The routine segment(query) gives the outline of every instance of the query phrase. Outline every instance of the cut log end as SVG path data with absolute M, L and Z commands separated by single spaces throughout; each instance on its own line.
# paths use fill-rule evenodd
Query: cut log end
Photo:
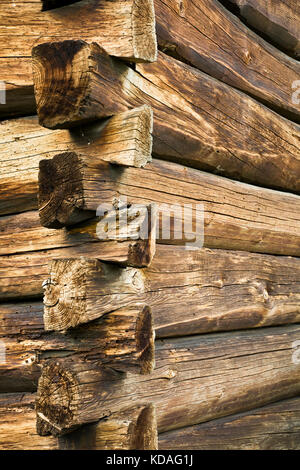
M 134 52 L 132 60 L 136 62 L 153 62 L 157 60 L 157 41 L 156 34 L 155 13 L 153 0 L 135 0 L 133 3 L 132 22 L 133 38 L 133 48 Z
M 33 77 L 36 102 L 40 125 L 51 129 L 66 128 L 70 127 L 103 117 L 107 117 L 115 113 L 111 110 L 101 112 L 99 106 L 91 104 L 91 83 L 93 71 L 101 69 L 110 71 L 113 77 L 112 64 L 109 56 L 101 47 L 94 43 L 90 44 L 80 40 L 69 40 L 60 42 L 44 43 L 33 48 L 32 53 Z
M 58 228 L 80 222 L 91 217 L 90 211 L 82 211 L 83 205 L 82 166 L 79 156 L 73 152 L 66 152 L 55 156 L 52 160 L 41 160 L 39 166 L 39 213 L 41 225 L 50 228 Z
M 154 370 L 155 366 L 155 332 L 153 324 L 153 320 L 151 310 L 147 305 L 142 310 L 140 314 L 137 319 L 136 326 L 136 344 L 137 354 L 139 358 L 140 374 L 150 374 Z
M 131 449 L 140 450 L 158 450 L 158 437 L 157 428 L 156 411 L 154 406 L 155 405 L 151 404 L 141 409 L 134 427 L 134 431 L 132 434 L 132 442 Z

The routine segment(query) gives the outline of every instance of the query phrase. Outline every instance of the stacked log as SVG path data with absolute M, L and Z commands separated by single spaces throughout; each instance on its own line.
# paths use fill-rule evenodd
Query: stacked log
M 6 103 L 0 107 L 1 122 L 0 161 L 0 449 L 122 450 L 183 449 L 299 449 L 300 229 L 300 200 L 299 105 L 290 97 L 300 71 L 296 58 L 299 44 L 294 19 L 282 18 L 294 2 L 282 0 L 280 8 L 255 0 L 231 0 L 231 12 L 218 1 L 124 0 L 47 0 L 28 2 L 20 0 L 10 12 L 1 5 L 3 55 L 0 64 L 5 60 Z M 283 32 L 279 51 L 265 39 L 275 42 L 278 31 Z

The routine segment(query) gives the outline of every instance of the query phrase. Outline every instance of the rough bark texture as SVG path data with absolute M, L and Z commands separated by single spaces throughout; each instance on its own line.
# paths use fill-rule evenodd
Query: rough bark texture
M 151 108 L 143 106 L 132 110 L 118 114 L 109 119 L 101 121 L 69 131 L 65 130 L 50 131 L 38 125 L 36 116 L 0 122 L 0 211 L 1 215 L 25 211 L 37 208 L 38 178 L 39 161 L 48 158 L 63 150 L 68 151 L 77 151 L 84 154 L 88 158 L 101 158 L 111 163 L 115 163 L 126 166 L 143 166 L 151 160 L 153 119 Z
M 137 65 L 135 71 L 116 60 L 111 60 L 97 44 L 88 45 L 82 41 L 67 41 L 61 43 L 43 44 L 33 49 L 33 63 L 36 98 L 40 123 L 48 128 L 69 127 L 91 120 L 111 115 L 128 108 L 146 103 L 152 106 L 154 114 L 154 141 L 153 152 L 161 158 L 181 162 L 197 168 L 218 172 L 227 176 L 270 187 L 282 188 L 299 192 L 300 152 L 299 148 L 300 128 L 297 124 L 288 121 L 246 95 L 226 85 L 191 67 L 161 53 L 154 64 Z M 62 62 L 58 63 L 54 58 L 62 54 Z M 106 86 L 110 79 L 110 88 Z
M 96 211 L 100 204 L 110 204 L 114 197 L 126 197 L 129 202 L 141 204 L 156 202 L 162 221 L 166 230 L 170 218 L 174 223 L 174 228 L 166 237 L 162 231 L 160 238 L 165 243 L 182 244 L 199 241 L 203 232 L 204 246 L 208 247 L 297 256 L 300 256 L 300 197 L 296 195 L 251 186 L 182 166 L 175 163 L 154 160 L 143 169 L 111 167 L 108 163 L 92 160 L 82 169 L 81 157 L 72 154 L 72 172 L 76 173 L 77 177 L 67 174 L 63 183 L 59 177 L 60 172 L 64 173 L 65 155 L 58 155 L 52 163 L 41 164 L 40 177 L 40 200 L 45 204 L 51 205 L 52 217 L 62 208 L 60 221 L 73 222 L 83 217 L 82 211 Z M 185 233 L 182 232 L 183 209 L 184 204 L 192 206 L 194 210 L 190 215 L 189 220 L 193 219 L 197 227 L 197 233 L 185 225 Z M 51 178 L 52 186 L 43 186 L 43 181 Z M 203 204 L 203 210 L 197 210 L 196 204 Z M 76 182 L 76 188 L 71 186 L 74 178 Z M 76 196 L 79 185 L 81 197 Z M 62 200 L 56 197 L 57 192 L 62 195 Z M 188 210 L 184 209 L 188 218 Z M 50 167 L 53 171 L 46 171 Z M 67 209 L 63 211 L 65 205 Z
M 300 108 L 291 101 L 291 87 L 293 82 L 299 79 L 300 71 L 300 63 L 282 53 L 258 36 L 227 10 L 216 0 L 195 1 L 191 0 L 155 0 L 158 40 L 160 48 L 167 53 L 183 60 L 214 77 L 253 96 L 278 112 L 298 122 L 300 121 Z M 266 8 L 270 8 L 270 1 L 263 0 L 259 2 Z M 277 35 L 280 42 L 281 35 Z
M 35 106 L 32 83 L 31 49 L 38 44 L 49 41 L 56 41 L 68 39 L 83 39 L 89 42 L 94 41 L 102 45 L 109 54 L 134 62 L 156 60 L 157 48 L 155 32 L 155 20 L 153 0 L 84 0 L 54 10 L 41 12 L 41 4 L 34 2 L 1 3 L 0 10 L 0 48 L 1 52 L 0 59 L 1 80 L 5 82 L 7 91 L 6 104 L 0 106 L 0 117 L 35 113 Z
M 105 418 L 97 423 L 85 426 L 81 429 L 59 439 L 60 450 L 154 450 L 158 449 L 158 444 L 157 425 L 155 407 L 152 405 L 141 405 L 118 413 L 112 414 L 109 418 Z
M 300 365 L 292 361 L 293 343 L 299 339 L 300 326 L 289 326 L 234 333 L 215 334 L 187 337 L 180 339 L 160 340 L 156 341 L 156 368 L 150 376 L 140 376 L 131 374 L 123 375 L 107 368 L 92 367 L 90 363 L 69 363 L 65 360 L 56 361 L 44 367 L 39 383 L 37 403 L 38 431 L 44 435 L 50 432 L 57 435 L 69 432 L 75 428 L 130 407 L 134 401 L 136 405 L 145 402 L 146 397 L 150 397 L 157 410 L 158 431 L 162 432 L 249 410 L 269 403 L 300 395 Z
M 260 31 L 281 47 L 298 57 L 300 56 L 300 31 L 299 27 L 300 19 L 300 5 L 298 0 L 247 0 L 229 0 L 239 7 L 240 13 L 247 21 L 251 26 Z
M 269 405 L 249 412 L 215 420 L 195 426 L 184 428 L 179 430 L 162 433 L 159 437 L 159 450 L 183 450 L 187 449 L 194 450 L 300 450 L 300 399 L 296 398 Z
M 67 332 L 63 334 L 52 333 L 47 334 L 43 331 L 30 332 L 29 327 L 23 334 L 1 337 L 1 347 L 5 346 L 5 362 L 0 363 L 0 392 L 36 391 L 42 365 L 50 360 L 67 357 L 73 360 L 96 361 L 100 364 L 107 364 L 119 371 L 129 371 L 144 374 L 151 373 L 154 367 L 154 334 L 152 316 L 150 309 L 142 305 L 118 310 L 106 315 L 100 320 Z

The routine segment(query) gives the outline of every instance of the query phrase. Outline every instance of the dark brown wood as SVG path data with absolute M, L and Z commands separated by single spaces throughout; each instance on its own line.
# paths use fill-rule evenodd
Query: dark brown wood
M 191 0 L 155 0 L 158 41 L 160 48 L 168 54 L 181 59 L 214 77 L 230 85 L 243 91 L 261 101 L 278 112 L 298 122 L 300 121 L 300 106 L 292 102 L 292 83 L 300 78 L 300 64 L 275 48 L 252 31 L 225 8 L 216 0 L 195 1 Z M 276 6 L 274 1 L 253 1 L 235 0 L 241 3 L 261 3 L 265 9 L 280 9 L 280 5 Z M 277 40 L 281 40 L 282 35 L 278 34 Z M 297 6 L 289 16 L 293 16 Z M 287 3 L 280 0 L 279 4 Z
M 249 412 L 215 420 L 195 426 L 185 428 L 160 434 L 159 439 L 159 449 L 162 450 L 239 450 L 300 450 L 300 398 L 294 398 L 257 409 Z
M 119 413 L 112 414 L 109 418 L 105 418 L 97 423 L 86 426 L 66 436 L 59 438 L 59 444 L 60 450 L 157 450 L 158 446 L 157 425 L 155 407 L 151 405 L 142 405 L 125 410 Z
M 42 11 L 46 11 L 52 9 L 58 8 L 63 6 L 78 2 L 79 0 L 41 0 L 42 4 Z
M 300 31 L 299 27 L 300 19 L 300 6 L 298 0 L 273 0 L 269 1 L 261 0 L 229 0 L 239 7 L 240 14 L 246 19 L 249 24 L 270 38 L 274 42 L 297 57 L 300 57 Z
M 157 204 L 160 217 L 165 216 L 164 225 L 166 229 L 167 220 L 174 222 L 174 235 L 158 237 L 163 243 L 184 244 L 199 241 L 203 231 L 205 247 L 297 256 L 300 256 L 300 198 L 296 195 L 255 187 L 192 169 L 170 162 L 164 162 L 155 159 L 143 169 L 113 167 L 105 162 L 92 158 L 84 165 L 87 159 L 73 153 L 57 155 L 53 161 L 40 162 L 40 183 L 39 196 L 41 203 L 41 221 L 48 220 L 44 215 L 44 205 L 51 207 L 49 222 L 56 221 L 59 213 L 60 223 L 67 224 L 78 221 L 83 217 L 87 217 L 84 212 L 96 211 L 101 204 L 111 204 L 112 198 L 126 197 L 129 203 L 148 204 L 150 200 Z M 184 204 L 194 207 L 193 217 L 198 233 L 186 229 L 186 233 L 181 233 Z M 67 160 L 72 171 L 67 172 L 64 167 Z M 203 210 L 196 211 L 196 204 L 203 205 Z M 175 216 L 170 205 L 177 205 Z M 65 175 L 63 182 L 60 174 Z M 46 183 L 51 180 L 51 185 Z
M 157 410 L 158 431 L 162 432 L 195 424 L 249 410 L 280 400 L 298 396 L 300 392 L 300 364 L 295 364 L 292 360 L 294 342 L 299 339 L 300 327 L 296 326 L 269 328 L 240 332 L 196 336 L 174 339 L 156 341 L 156 368 L 152 374 L 144 377 L 132 374 L 120 375 L 111 369 L 94 367 L 89 363 L 69 363 L 65 360 L 56 361 L 45 366 L 39 383 L 37 403 L 38 429 L 41 434 L 52 433 L 57 435 L 65 433 L 88 422 L 92 422 L 131 406 L 133 402 L 137 405 L 145 402 L 145 397 L 150 397 Z
M 120 62 L 113 60 L 96 44 L 89 45 L 81 40 L 39 45 L 33 51 L 33 63 L 36 98 L 40 123 L 48 128 L 71 127 L 87 121 L 107 116 L 141 104 L 151 104 L 154 114 L 153 153 L 163 159 L 172 160 L 205 170 L 214 171 L 226 176 L 269 187 L 281 188 L 299 192 L 300 154 L 299 148 L 300 128 L 297 124 L 288 121 L 246 95 L 214 79 L 203 73 L 161 53 L 154 64 L 137 65 L 135 71 Z M 54 61 L 58 54 L 62 56 L 62 62 Z M 81 76 L 80 82 L 75 82 L 75 77 Z M 109 79 L 110 87 L 106 87 Z
M 101 364 L 108 364 L 117 370 L 145 374 L 151 373 L 154 367 L 154 334 L 151 310 L 147 306 L 139 305 L 138 306 L 117 310 L 106 315 L 100 320 L 68 332 L 64 334 L 47 334 L 43 331 L 31 331 L 28 327 L 22 334 L 0 337 L 1 347 L 5 347 L 5 362 L 0 363 L 0 392 L 36 391 L 42 365 L 52 359 L 67 357 L 73 360 L 95 361 Z
M 66 130 L 50 131 L 38 125 L 36 116 L 0 122 L 0 215 L 9 214 L 36 209 L 38 205 L 37 199 L 38 187 L 38 170 L 40 160 L 52 157 L 61 150 L 82 152 L 89 158 L 94 157 L 101 158 L 113 164 L 128 166 L 143 166 L 151 160 L 153 119 L 151 109 L 145 105 L 132 110 L 118 114 L 108 119 L 75 129 L 71 131 Z
M 9 117 L 35 113 L 36 108 L 33 91 L 31 56 L 32 47 L 44 42 L 71 39 L 83 39 L 89 42 L 96 41 L 110 54 L 126 60 L 135 62 L 156 60 L 157 52 L 155 29 L 155 18 L 153 0 L 84 0 L 53 10 L 41 12 L 41 2 L 29 2 L 25 0 L 14 2 L 1 2 L 0 9 L 0 71 L 0 80 L 5 82 L 7 91 L 6 98 L 6 104 L 0 106 L 0 118 Z

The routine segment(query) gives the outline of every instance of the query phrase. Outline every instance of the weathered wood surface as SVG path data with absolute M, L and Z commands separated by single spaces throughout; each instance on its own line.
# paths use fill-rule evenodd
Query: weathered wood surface
M 101 420 L 97 423 L 89 425 L 59 439 L 59 444 L 60 450 L 154 450 L 158 449 L 158 444 L 157 425 L 155 407 L 152 405 L 140 405 L 140 406 L 125 410 L 119 413 L 113 414 L 108 418 Z
M 159 450 L 184 450 L 188 449 L 193 450 L 300 450 L 300 398 L 294 398 L 260 408 L 249 412 L 215 420 L 195 426 L 185 428 L 160 434 L 159 439 Z
M 64 334 L 48 333 L 42 330 L 31 332 L 28 327 L 23 334 L 1 337 L 1 347 L 5 349 L 5 361 L 0 364 L 0 392 L 36 391 L 42 365 L 50 360 L 65 357 L 70 357 L 74 360 L 95 361 L 100 364 L 108 364 L 117 370 L 145 374 L 151 373 L 154 367 L 154 334 L 151 310 L 147 306 L 139 305 L 137 306 L 119 310 L 109 313 L 100 320 L 68 332 Z
M 253 32 L 226 9 L 216 0 L 195 1 L 187 0 L 183 2 L 171 0 L 154 0 L 157 23 L 158 42 L 161 48 L 168 53 L 183 60 L 214 77 L 259 99 L 272 108 L 298 122 L 300 121 L 300 106 L 292 103 L 292 85 L 294 81 L 299 80 L 300 72 L 300 63 L 279 51 Z M 262 0 L 265 8 L 269 8 L 269 2 Z
M 51 450 L 58 449 L 58 440 L 52 436 L 43 438 L 37 434 L 36 430 L 35 407 L 35 394 L 27 393 L 16 393 L 12 394 L 8 393 L 4 393 L 0 395 L 0 450 Z
M 150 376 L 142 376 L 130 374 L 124 375 L 107 368 L 100 369 L 84 363 L 75 363 L 59 360 L 45 366 L 39 382 L 37 405 L 38 427 L 40 433 L 62 434 L 82 425 L 129 407 L 133 401 L 137 404 L 145 402 L 145 397 L 150 397 L 157 410 L 158 431 L 162 432 L 249 410 L 273 402 L 300 395 L 300 364 L 294 364 L 292 360 L 292 344 L 299 339 L 300 326 L 289 326 L 234 333 L 214 334 L 156 341 L 156 368 Z
M 6 82 L 6 104 L 0 106 L 0 117 L 28 114 L 33 114 L 35 110 L 32 82 L 31 49 L 42 42 L 70 39 L 83 39 L 89 42 L 94 41 L 100 44 L 110 54 L 131 61 L 152 61 L 156 59 L 157 51 L 153 0 L 83 0 L 76 3 L 53 10 L 41 12 L 41 3 L 29 2 L 1 3 L 0 10 L 0 71 L 0 80 Z
M 50 201 L 50 208 L 47 214 L 48 221 L 55 223 L 59 216 L 61 222 L 74 222 L 84 216 L 81 211 L 96 211 L 101 204 L 111 203 L 113 198 L 126 197 L 129 202 L 141 204 L 151 201 L 157 204 L 160 215 L 165 217 L 164 225 L 166 230 L 167 219 L 174 219 L 174 233 L 168 237 L 164 236 L 164 242 L 182 244 L 188 241 L 195 242 L 204 233 L 204 246 L 208 247 L 297 256 L 300 256 L 300 199 L 297 195 L 259 188 L 193 169 L 171 162 L 165 162 L 155 159 L 143 169 L 113 167 L 97 158 L 90 159 L 88 165 L 83 166 L 82 161 L 88 161 L 75 153 L 58 155 L 52 160 L 40 164 L 39 181 L 40 179 L 39 197 L 42 202 L 41 218 L 43 222 L 43 205 Z M 197 226 L 197 233 L 192 233 L 185 225 L 185 233 L 181 233 L 184 204 L 192 206 L 194 210 L 193 218 Z M 67 159 L 72 170 L 66 174 L 63 183 L 58 176 L 62 171 Z M 203 210 L 196 210 L 196 204 L 203 204 L 204 216 L 203 228 Z M 63 215 L 59 213 L 64 204 L 68 206 Z M 170 205 L 177 207 L 175 213 L 170 209 Z M 43 182 L 51 181 L 52 187 Z M 185 209 L 187 217 L 189 212 Z
M 261 256 L 238 253 L 205 250 L 189 252 L 178 250 L 163 249 L 157 251 L 157 256 L 150 268 L 138 271 L 133 269 L 127 270 L 111 267 L 92 259 L 64 260 L 53 260 L 49 269 L 49 278 L 45 284 L 44 305 L 44 318 L 45 328 L 49 330 L 63 330 L 99 318 L 107 312 L 123 306 L 131 305 L 135 301 L 147 301 L 155 310 L 155 325 L 161 335 L 172 336 L 207 331 L 253 327 L 299 321 L 300 267 L 298 259 Z
M 76 431 L 60 438 L 39 436 L 36 431 L 36 418 L 35 405 L 36 393 L 6 393 L 0 395 L 0 450 L 115 450 L 153 450 L 157 449 L 157 427 L 155 410 L 153 405 L 142 405 L 112 415 L 108 418 L 101 420 L 97 423 L 85 426 L 82 430 Z
M 244 17 L 251 26 L 260 31 L 281 47 L 298 57 L 300 56 L 300 5 L 298 0 L 238 0 L 229 0 L 239 7 L 240 14 Z
M 198 251 L 187 251 L 178 247 L 163 246 L 159 245 L 156 254 L 150 267 L 140 271 L 141 289 L 122 296 L 114 295 L 106 305 L 99 300 L 99 315 L 109 308 L 113 310 L 124 305 L 130 306 L 137 302 L 144 302 L 152 306 L 155 329 L 158 337 L 179 336 L 214 331 L 231 330 L 299 322 L 299 302 L 300 290 L 299 259 L 251 254 L 247 253 L 205 249 Z M 1 286 L 0 295 L 2 300 L 15 298 L 42 297 L 43 292 L 42 283 L 49 275 L 47 262 L 53 254 L 54 258 L 64 256 L 65 250 L 53 250 L 46 252 L 30 253 L 26 256 L 0 257 L 1 267 Z M 39 332 L 41 327 L 42 305 L 33 308 L 33 313 L 29 307 L 11 304 L 11 311 L 8 304 L 1 309 L 1 334 L 7 334 L 18 327 L 26 332 L 33 321 L 33 329 L 36 323 Z M 88 245 L 84 245 L 81 256 L 95 256 L 95 250 L 91 243 L 92 248 L 89 253 Z M 118 272 L 122 284 L 122 270 L 111 268 L 112 272 Z
M 118 114 L 108 119 L 70 131 L 66 130 L 50 131 L 38 125 L 37 118 L 33 116 L 0 122 L 0 214 L 10 214 L 29 210 L 37 208 L 38 178 L 39 161 L 50 157 L 61 151 L 74 151 L 83 152 L 90 157 L 100 155 L 104 160 L 123 165 L 143 166 L 151 159 L 153 119 L 151 109 L 145 105 L 138 108 Z
M 241 92 L 195 69 L 161 53 L 154 64 L 138 64 L 135 71 L 116 60 L 111 60 L 97 44 L 89 45 L 82 41 L 65 41 L 65 42 L 40 45 L 33 50 L 33 65 L 36 97 L 40 124 L 52 128 L 74 126 L 86 121 L 104 117 L 140 104 L 151 104 L 154 114 L 154 154 L 164 159 L 187 163 L 191 166 L 210 171 L 216 171 L 227 176 L 270 187 L 282 188 L 299 192 L 300 152 L 299 148 L 300 126 L 288 121 Z M 57 54 L 62 56 L 62 62 L 54 61 Z M 74 80 L 78 76 L 82 77 L 81 81 Z M 110 79 L 110 88 L 106 86 Z

